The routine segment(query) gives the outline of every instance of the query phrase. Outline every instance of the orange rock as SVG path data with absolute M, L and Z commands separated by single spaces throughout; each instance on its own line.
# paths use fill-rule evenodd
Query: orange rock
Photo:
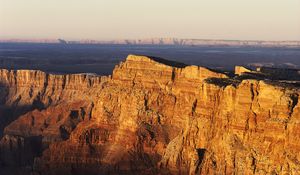
M 116 66 L 111 77 L 103 77 L 83 74 L 69 75 L 56 75 L 48 74 L 38 71 L 16 71 L 0 70 L 1 89 L 0 98 L 5 109 L 0 108 L 0 118 L 7 119 L 4 115 L 7 108 L 14 109 L 14 113 L 9 115 L 15 119 L 7 121 L 0 144 L 2 162 L 9 164 L 29 165 L 34 163 L 34 171 L 43 174 L 179 174 L 300 174 L 300 168 L 300 118 L 299 89 L 279 86 L 258 80 L 244 80 L 236 83 L 225 74 L 197 66 L 190 66 L 162 59 L 143 56 L 129 55 L 125 61 Z M 29 145 L 35 143 L 38 151 L 34 151 Z M 21 106 L 30 106 L 21 110 Z

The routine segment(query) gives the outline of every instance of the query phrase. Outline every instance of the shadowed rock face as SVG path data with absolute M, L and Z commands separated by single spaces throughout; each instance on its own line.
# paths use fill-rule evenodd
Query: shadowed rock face
M 125 61 L 116 66 L 111 77 L 100 77 L 80 74 L 74 75 L 52 75 L 37 71 L 30 71 L 24 70 L 14 71 L 0 70 L 1 91 L 0 96 L 1 102 L 0 119 L 5 125 L 2 130 L 3 135 L 0 142 L 1 163 L 6 166 L 32 166 L 33 171 L 38 174 L 200 174 L 300 174 L 300 120 L 299 89 L 272 85 L 263 81 L 253 80 L 244 80 L 237 84 L 226 83 L 221 85 L 206 80 L 211 78 L 218 79 L 229 79 L 225 74 L 215 72 L 206 68 L 195 66 L 189 66 L 160 59 L 142 56 L 129 55 Z M 6 108 L 14 112 L 5 112 Z

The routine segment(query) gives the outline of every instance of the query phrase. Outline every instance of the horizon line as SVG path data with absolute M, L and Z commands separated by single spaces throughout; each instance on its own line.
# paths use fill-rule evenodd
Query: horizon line
M 20 42 L 32 42 L 47 41 L 55 43 L 59 43 L 59 39 L 68 42 L 77 42 L 86 41 L 103 42 L 122 41 L 137 41 L 156 40 L 173 40 L 173 41 L 177 40 L 182 41 L 187 40 L 191 40 L 210 41 L 240 41 L 259 42 L 300 42 L 300 40 L 273 40 L 253 39 L 226 39 L 222 38 L 218 39 L 214 39 L 210 38 L 211 39 L 205 38 L 191 38 L 163 37 L 151 37 L 145 38 L 147 37 L 141 38 L 132 38 L 112 39 L 90 39 L 92 38 L 64 39 L 63 37 L 53 38 L 13 38 L 15 37 L 7 38 L 1 38 L 0 36 L 0 42 L 7 42 L 11 41 L 14 42 L 14 40 Z
M 234 42 L 260 42 L 265 43 L 269 42 L 276 43 L 285 43 L 292 42 L 300 46 L 300 40 L 271 40 L 249 39 L 218 39 L 196 38 L 187 38 L 165 37 L 161 37 L 145 38 L 125 39 L 127 38 L 121 39 L 91 39 L 87 38 L 85 39 L 65 39 L 61 37 L 59 38 L 1 38 L 0 36 L 0 43 L 6 43 L 4 42 L 11 43 L 49 43 L 49 44 L 53 43 L 57 43 L 66 42 L 66 44 L 76 44 L 74 43 L 83 44 L 109 44 L 109 42 L 124 42 L 124 44 L 144 44 L 142 43 L 125 43 L 128 42 L 144 42 L 154 40 L 159 40 L 180 41 L 193 41 L 191 40 L 200 41 L 213 41 Z M 159 43 L 148 43 L 154 45 L 161 44 Z M 161 45 L 169 45 L 167 44 L 161 43 L 163 44 Z M 116 44 L 123 44 L 121 43 L 113 43 Z M 174 45 L 174 42 L 173 44 L 170 45 Z M 219 44 L 214 44 L 217 45 Z

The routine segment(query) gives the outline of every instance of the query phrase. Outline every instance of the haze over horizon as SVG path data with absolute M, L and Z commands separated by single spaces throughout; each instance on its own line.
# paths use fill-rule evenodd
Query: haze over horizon
M 189 0 L 185 1 L 175 0 L 167 0 L 163 1 L 155 0 L 150 1 L 136 0 L 129 0 L 125 1 L 119 0 L 102 1 L 90 0 L 83 1 L 77 0 L 55 0 L 49 1 L 29 0 L 25 1 L 13 0 L 0 0 L 0 39 L 7 39 L 15 38 L 24 39 L 32 39 L 49 38 L 53 39 L 62 38 L 68 40 L 93 39 L 97 40 L 130 39 L 156 38 L 160 37 L 165 38 L 173 37 L 177 38 L 214 39 L 243 40 L 300 40 L 300 0 L 285 0 L 287 1 L 273 0 L 228 0 L 223 2 L 215 0 Z

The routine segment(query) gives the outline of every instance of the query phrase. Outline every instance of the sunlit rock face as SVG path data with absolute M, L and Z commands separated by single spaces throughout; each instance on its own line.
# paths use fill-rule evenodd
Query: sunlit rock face
M 126 60 L 115 67 L 112 76 L 104 77 L 83 74 L 69 75 L 52 75 L 37 71 L 20 70 L 16 71 L 0 70 L 1 91 L 0 95 L 1 105 L 0 111 L 1 131 L 0 151 L 1 163 L 6 166 L 31 166 L 35 174 L 167 174 L 300 174 L 300 111 L 299 98 L 300 90 L 294 87 L 285 87 L 251 79 L 233 83 L 226 74 L 213 71 L 206 68 L 181 64 L 158 58 L 129 55 Z

